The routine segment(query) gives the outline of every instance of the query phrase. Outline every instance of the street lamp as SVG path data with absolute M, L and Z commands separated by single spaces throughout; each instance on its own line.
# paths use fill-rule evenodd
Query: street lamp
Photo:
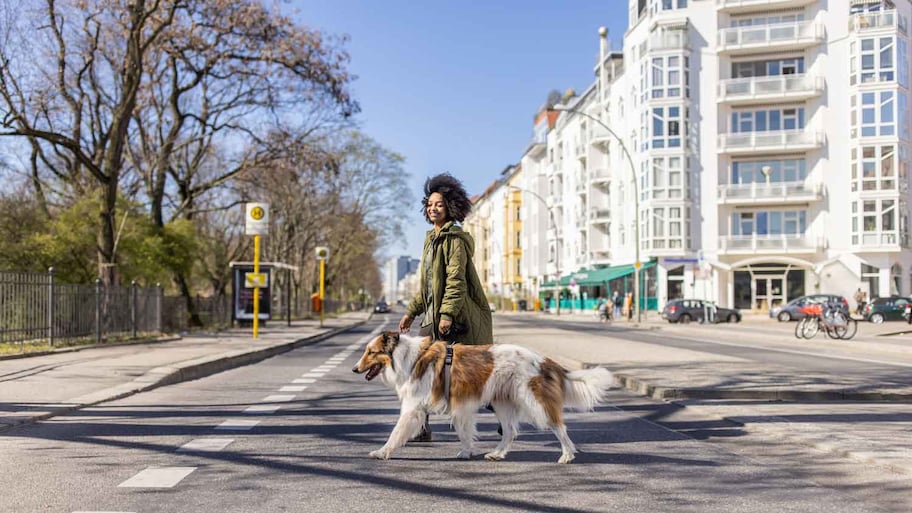
M 639 194 L 636 170 L 631 156 L 621 138 L 606 124 L 599 119 L 585 112 L 561 104 L 557 104 L 551 107 L 551 110 L 565 112 L 572 114 L 577 114 L 587 118 L 593 121 L 605 129 L 617 142 L 620 146 L 629 164 L 634 188 L 634 201 L 635 211 L 634 220 L 635 224 L 634 229 L 635 246 L 634 283 L 634 306 L 638 323 L 641 321 L 640 312 L 640 301 L 639 272 L 641 264 L 640 259 L 639 213 Z
M 555 237 L 557 237 L 557 225 L 552 207 L 548 206 L 547 201 L 536 192 L 513 185 L 506 185 L 507 188 L 516 190 L 530 194 L 544 205 L 549 214 L 551 225 L 555 233 Z M 555 252 L 555 265 L 557 272 L 556 284 L 557 294 L 557 310 L 556 315 L 560 316 L 560 281 L 561 277 L 560 260 L 560 245 L 559 238 L 556 238 L 557 249 Z

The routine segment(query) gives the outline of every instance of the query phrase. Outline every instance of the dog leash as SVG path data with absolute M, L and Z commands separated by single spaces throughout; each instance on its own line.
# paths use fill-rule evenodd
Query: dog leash
M 446 408 L 445 412 L 449 412 L 450 406 L 450 374 L 453 358 L 455 343 L 448 343 L 446 346 L 446 351 L 444 363 L 444 387 L 443 396 L 446 401 Z

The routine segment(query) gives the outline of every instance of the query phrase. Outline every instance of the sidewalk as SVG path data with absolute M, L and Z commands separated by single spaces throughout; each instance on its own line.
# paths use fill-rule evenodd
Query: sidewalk
M 301 346 L 312 344 L 362 324 L 370 318 L 370 312 L 356 312 L 325 320 L 323 329 L 318 320 L 296 321 L 289 327 L 283 322 L 270 323 L 260 331 L 260 338 L 253 340 L 249 330 L 231 330 L 214 334 L 197 334 L 155 342 L 80 348 L 37 356 L 0 360 L 0 432 L 17 425 L 33 422 L 96 404 L 117 399 L 157 387 L 198 378 L 259 361 Z

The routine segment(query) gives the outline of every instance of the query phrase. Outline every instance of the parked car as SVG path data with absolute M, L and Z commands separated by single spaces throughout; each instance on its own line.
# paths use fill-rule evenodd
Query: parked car
M 877 324 L 881 323 L 888 320 L 904 320 L 906 307 L 912 301 L 909 297 L 895 296 L 889 297 L 877 298 L 865 305 L 863 312 L 863 316 L 864 320 Z
M 375 304 L 374 311 L 376 313 L 387 313 L 391 312 L 391 309 L 389 305 L 384 301 L 380 301 Z
M 814 294 L 799 297 L 789 301 L 786 305 L 772 308 L 769 313 L 770 317 L 778 319 L 781 322 L 786 322 L 794 320 L 799 320 L 807 316 L 799 310 L 800 308 L 814 304 L 823 304 L 829 302 L 835 302 L 841 305 L 844 314 L 849 316 L 849 307 L 847 299 L 844 296 L 831 294 Z
M 667 302 L 662 312 L 662 317 L 672 323 L 688 323 L 692 321 L 703 321 L 707 311 L 707 307 L 712 308 L 711 304 L 699 299 L 678 299 Z M 727 308 L 715 307 L 715 317 L 714 322 L 740 322 L 742 317 L 740 311 Z

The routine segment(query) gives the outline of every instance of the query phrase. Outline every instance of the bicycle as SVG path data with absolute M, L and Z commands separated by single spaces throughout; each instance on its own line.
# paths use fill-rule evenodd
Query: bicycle
M 857 320 L 848 316 L 836 305 L 826 305 L 817 304 L 798 308 L 806 316 L 797 323 L 795 331 L 796 338 L 812 339 L 821 331 L 828 337 L 834 339 L 850 340 L 857 334 Z

